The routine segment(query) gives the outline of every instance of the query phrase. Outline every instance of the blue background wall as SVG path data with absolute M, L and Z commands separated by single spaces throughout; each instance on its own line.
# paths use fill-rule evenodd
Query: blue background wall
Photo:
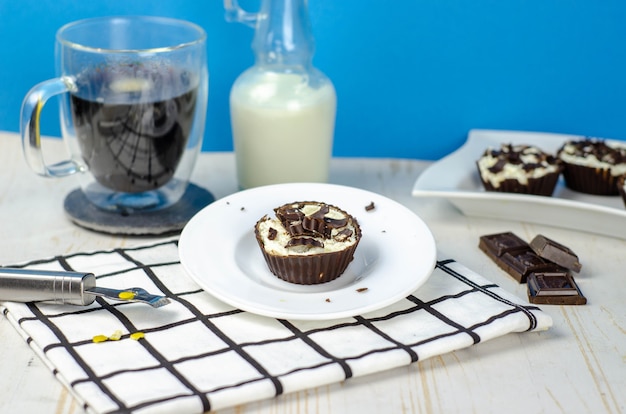
M 470 128 L 516 129 L 579 134 L 626 139 L 626 2 L 614 0 L 422 0 L 416 1 L 330 0 L 308 0 L 317 47 L 314 63 L 334 81 L 339 98 L 334 153 L 339 156 L 368 156 L 437 159 L 460 146 Z M 54 76 L 54 35 L 58 27 L 75 19 L 112 14 L 139 14 L 162 15 L 190 20 L 203 26 L 208 32 L 209 69 L 211 74 L 208 119 L 204 150 L 232 150 L 228 109 L 228 92 L 236 76 L 253 62 L 251 48 L 252 28 L 224 21 L 222 0 L 0 0 L 0 130 L 18 131 L 19 109 L 23 95 L 36 83 Z M 60 136 L 56 106 L 48 105 L 43 114 L 43 134 Z M 241 5 L 254 7 L 255 1 L 241 0 Z

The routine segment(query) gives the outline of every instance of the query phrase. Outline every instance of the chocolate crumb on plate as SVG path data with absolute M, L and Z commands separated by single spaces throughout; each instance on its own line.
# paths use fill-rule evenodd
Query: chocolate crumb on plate
M 375 209 L 375 205 L 373 201 L 371 202 L 366 207 L 365 205 L 365 210 L 367 211 L 371 211 Z

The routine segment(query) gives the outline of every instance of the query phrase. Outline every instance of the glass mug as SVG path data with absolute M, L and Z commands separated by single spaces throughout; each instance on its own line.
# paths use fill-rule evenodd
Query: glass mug
M 59 29 L 56 36 L 56 56 L 57 78 L 42 82 L 31 89 L 23 100 L 21 115 L 21 133 L 26 161 L 35 172 L 43 176 L 60 177 L 76 174 L 80 177 L 82 191 L 90 202 L 102 209 L 127 213 L 134 211 L 152 211 L 173 205 L 183 196 L 198 154 L 201 150 L 208 96 L 208 73 L 206 57 L 206 35 L 203 29 L 189 22 L 161 17 L 129 16 L 87 19 L 68 24 Z M 40 113 L 47 100 L 56 95 L 61 95 L 60 116 L 63 137 L 70 154 L 70 159 L 49 165 L 45 163 L 41 146 L 39 122 Z

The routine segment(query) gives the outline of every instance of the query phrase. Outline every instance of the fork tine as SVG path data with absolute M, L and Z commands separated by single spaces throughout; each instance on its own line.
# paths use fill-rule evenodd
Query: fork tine
M 164 306 L 170 303 L 170 299 L 166 297 L 161 297 L 155 300 L 151 300 L 149 303 L 152 307 L 157 308 Z

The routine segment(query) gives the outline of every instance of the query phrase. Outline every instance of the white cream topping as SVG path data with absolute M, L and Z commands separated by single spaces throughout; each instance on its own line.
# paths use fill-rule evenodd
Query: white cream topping
M 512 147 L 515 152 L 524 151 L 520 156 L 520 160 L 524 163 L 515 164 L 509 163 L 505 164 L 502 170 L 495 173 L 488 170 L 495 165 L 500 159 L 491 155 L 492 148 L 487 149 L 487 154 L 478 160 L 478 168 L 483 179 L 489 182 L 495 187 L 499 187 L 502 182 L 508 179 L 514 179 L 523 185 L 528 184 L 528 178 L 539 178 L 551 173 L 559 171 L 559 167 L 555 164 L 550 164 L 545 160 L 545 156 L 539 148 L 520 145 Z M 525 164 L 540 164 L 536 169 L 524 170 L 523 168 Z
M 559 154 L 560 159 L 567 163 L 572 164 L 594 168 L 609 169 L 612 176 L 626 175 L 626 163 L 614 164 L 598 159 L 595 155 L 591 153 L 584 155 L 577 154 L 578 150 L 575 146 L 570 143 L 566 143 Z M 606 145 L 612 148 L 624 151 L 626 150 L 626 146 L 620 145 L 613 143 L 606 142 Z
M 285 247 L 292 237 L 289 233 L 283 226 L 279 219 L 266 216 L 258 224 L 258 230 L 262 238 L 266 252 L 276 255 L 308 255 L 333 252 L 343 250 L 356 243 L 356 230 L 351 219 L 349 219 L 346 227 L 337 228 L 333 228 L 329 239 L 318 237 L 314 238 L 323 243 L 323 247 L 309 246 L 303 246 Z M 336 219 L 342 219 L 346 217 L 342 212 L 337 210 L 330 206 L 330 210 L 325 217 Z M 317 205 L 306 205 L 301 210 L 307 217 L 318 211 L 320 207 Z M 335 236 L 344 229 L 349 229 L 352 233 L 349 237 L 344 240 L 339 241 L 335 239 Z M 273 240 L 270 239 L 270 228 L 276 229 L 277 233 Z

